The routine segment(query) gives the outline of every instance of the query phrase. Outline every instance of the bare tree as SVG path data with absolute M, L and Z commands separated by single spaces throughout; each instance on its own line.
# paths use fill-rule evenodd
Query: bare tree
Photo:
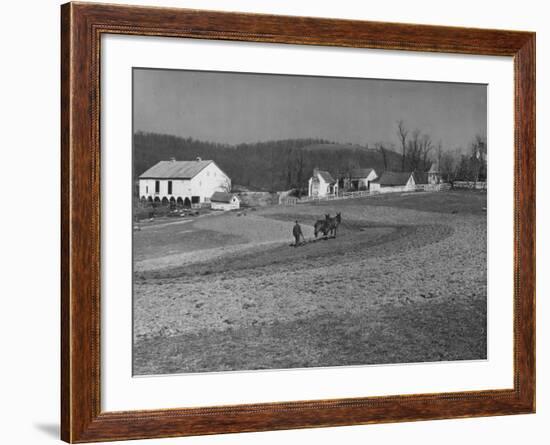
M 484 135 L 478 134 L 474 138 L 470 145 L 470 174 L 473 181 L 475 183 L 479 182 L 480 178 L 480 175 L 483 171 L 484 175 L 486 171 L 487 149 L 486 138 Z
M 405 169 L 405 163 L 407 147 L 407 141 L 408 131 L 406 128 L 403 120 L 399 120 L 397 123 L 397 133 L 399 140 L 401 144 L 402 154 L 402 161 L 401 170 L 404 171 Z
M 410 169 L 413 171 L 417 171 L 421 160 L 422 150 L 422 139 L 420 131 L 421 130 L 415 129 L 407 143 L 406 156 L 408 158 Z
M 449 183 L 453 189 L 455 180 L 456 181 L 460 171 L 461 165 L 461 161 L 463 157 L 460 148 L 456 148 L 456 149 L 452 151 L 448 151 L 441 153 L 441 159 L 439 168 L 443 181 Z
M 387 151 L 387 150 L 382 142 L 378 142 L 380 143 L 375 144 L 375 146 L 381 154 L 382 156 L 384 167 L 384 171 L 389 170 L 388 166 Z
M 223 192 L 230 193 L 232 188 L 231 181 L 229 178 L 225 177 L 220 187 L 221 188 Z
M 353 189 L 353 171 L 361 167 L 359 161 L 352 159 L 348 159 L 342 166 L 341 174 L 340 174 L 338 179 L 339 183 L 343 190 L 348 191 Z
M 429 135 L 426 134 L 422 136 L 420 143 L 420 156 L 422 163 L 422 169 L 424 170 L 428 169 L 428 165 L 430 158 L 430 154 L 433 148 L 433 144 Z
M 437 165 L 438 169 L 441 169 L 441 164 L 443 153 L 442 142 L 440 139 L 439 141 L 436 148 L 436 157 Z
M 428 168 L 428 164 L 430 161 L 430 155 L 433 148 L 433 144 L 430 136 L 426 134 L 421 134 L 420 129 L 415 129 L 412 133 L 407 144 L 406 156 L 411 170 L 414 171 L 424 171 Z

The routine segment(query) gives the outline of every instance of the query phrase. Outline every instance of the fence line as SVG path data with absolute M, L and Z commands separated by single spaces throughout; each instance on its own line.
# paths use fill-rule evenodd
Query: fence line
M 455 181 L 453 184 L 454 188 L 463 188 L 481 190 L 487 190 L 487 183 L 485 182 L 463 181 Z
M 407 186 L 385 187 L 381 190 L 369 191 L 370 190 L 360 191 L 342 192 L 338 194 L 334 194 L 323 196 L 309 196 L 300 198 L 288 197 L 281 199 L 281 205 L 293 205 L 325 201 L 340 200 L 376 196 L 381 194 L 392 193 L 423 191 L 428 191 L 433 192 L 450 189 L 450 184 L 444 183 L 442 184 L 418 184 L 414 186 Z

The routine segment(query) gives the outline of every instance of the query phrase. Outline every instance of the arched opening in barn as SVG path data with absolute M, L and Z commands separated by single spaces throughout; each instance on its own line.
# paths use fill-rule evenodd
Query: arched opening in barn
M 166 204 L 167 206 L 169 202 L 167 198 L 165 197 L 163 197 L 162 200 L 162 205 L 166 206 Z
M 179 207 L 183 207 L 184 203 L 182 198 L 180 197 L 178 197 L 177 200 L 177 206 Z
M 189 198 L 187 196 L 184 201 L 184 207 L 190 208 L 191 206 L 191 202 Z
M 148 202 L 151 203 L 153 202 L 153 199 L 150 195 L 147 199 Z

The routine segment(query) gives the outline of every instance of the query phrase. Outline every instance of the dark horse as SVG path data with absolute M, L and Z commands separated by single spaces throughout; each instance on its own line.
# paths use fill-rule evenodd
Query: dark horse
M 335 217 L 334 218 L 328 217 L 326 221 L 328 227 L 328 231 L 330 235 L 334 238 L 336 238 L 336 235 L 337 229 L 341 222 L 341 213 L 337 213 Z
M 325 219 L 323 220 L 317 220 L 314 225 L 314 234 L 316 239 L 319 233 L 323 233 L 323 235 L 326 239 L 329 229 L 328 223 L 330 219 L 330 214 L 325 214 Z

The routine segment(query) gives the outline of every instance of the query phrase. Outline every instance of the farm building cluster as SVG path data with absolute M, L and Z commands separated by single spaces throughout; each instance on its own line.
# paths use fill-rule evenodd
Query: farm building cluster
M 407 172 L 385 171 L 378 173 L 372 168 L 358 168 L 350 170 L 350 172 L 340 176 L 335 179 L 330 172 L 315 168 L 308 182 L 308 197 L 323 197 L 337 195 L 341 191 L 368 191 L 373 192 L 396 191 L 410 191 L 415 190 L 417 185 L 434 185 L 439 184 L 441 180 L 438 169 L 433 163 L 428 172 L 419 172 L 415 171 Z
M 208 206 L 215 210 L 232 210 L 239 209 L 242 203 L 247 203 L 249 199 L 259 200 L 251 197 L 249 193 L 232 193 L 232 180 L 213 160 L 203 160 L 198 156 L 194 161 L 178 161 L 173 158 L 167 161 L 158 162 L 139 176 L 139 196 L 142 204 L 155 203 L 177 207 L 199 207 Z M 433 164 L 428 172 L 406 172 L 384 171 L 379 173 L 373 168 L 355 168 L 344 174 L 334 176 L 328 171 L 315 168 L 308 182 L 307 196 L 311 198 L 333 197 L 349 191 L 363 191 L 377 193 L 396 191 L 413 191 L 420 185 L 435 185 L 441 182 L 437 167 Z M 278 193 L 281 195 L 291 191 Z

